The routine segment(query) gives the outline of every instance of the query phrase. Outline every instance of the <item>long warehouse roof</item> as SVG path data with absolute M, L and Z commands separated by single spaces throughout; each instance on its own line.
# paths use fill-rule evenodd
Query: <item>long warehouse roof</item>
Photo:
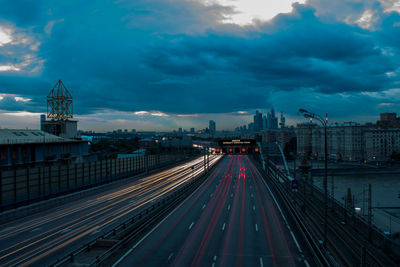
M 56 136 L 40 130 L 34 129 L 0 129 L 0 145 L 5 144 L 19 144 L 34 143 L 38 143 L 70 142 L 76 140 L 61 138 L 63 137 Z

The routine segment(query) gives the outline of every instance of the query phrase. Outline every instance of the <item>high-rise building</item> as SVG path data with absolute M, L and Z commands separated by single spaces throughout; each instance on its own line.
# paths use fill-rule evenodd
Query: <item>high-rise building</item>
M 216 125 L 215 121 L 211 120 L 209 122 L 209 128 L 210 134 L 215 134 L 216 130 Z
M 248 131 L 250 132 L 254 131 L 254 123 L 249 123 L 248 126 Z
M 377 121 L 377 126 L 380 128 L 400 128 L 400 118 L 399 116 L 398 118 L 396 113 L 381 113 L 380 115 L 380 119 L 381 120 Z
M 195 133 L 195 128 L 190 128 L 190 133 L 193 134 Z
M 317 124 L 311 122 L 307 122 L 305 123 L 301 123 L 297 124 L 296 134 L 297 136 L 297 154 L 298 154 L 304 157 L 307 157 L 311 155 L 313 151 L 313 129 L 317 127 Z
M 285 118 L 282 111 L 281 110 L 280 120 L 280 124 L 279 122 L 280 128 L 285 128 Z
M 327 127 L 327 149 L 329 158 L 350 161 L 357 161 L 365 159 L 371 161 L 382 161 L 390 159 L 391 155 L 400 150 L 400 128 L 378 128 L 373 125 L 359 125 L 358 123 L 346 122 L 347 123 L 331 125 Z M 320 125 L 309 123 L 302 123 L 297 125 L 297 153 L 306 156 L 311 156 L 322 159 L 324 158 L 324 128 Z
M 253 120 L 254 126 L 254 131 L 259 131 L 263 130 L 263 124 L 262 117 L 262 113 L 261 113 L 257 110 L 255 115 L 254 116 L 254 122 Z
M 278 119 L 275 115 L 274 109 L 272 107 L 271 110 L 267 115 L 267 128 L 270 129 L 278 129 Z
M 267 117 L 264 115 L 262 119 L 263 130 L 264 129 L 268 129 L 268 124 Z

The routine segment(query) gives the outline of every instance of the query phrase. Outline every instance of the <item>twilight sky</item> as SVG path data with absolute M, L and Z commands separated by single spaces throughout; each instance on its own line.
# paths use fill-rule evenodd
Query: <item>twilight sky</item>
M 272 107 L 285 113 L 290 124 L 303 120 L 297 110 L 303 108 L 320 114 L 328 113 L 331 121 L 375 122 L 381 112 L 400 112 L 400 0 L 394 0 L 134 0 L 68 1 L 0 0 L 0 128 L 39 128 L 39 113 L 46 113 L 46 97 L 58 79 L 62 80 L 74 97 L 74 117 L 79 120 L 79 129 L 100 131 L 118 128 L 144 130 L 167 130 L 193 127 L 197 129 L 207 127 L 209 118 L 217 121 L 217 129 L 230 129 L 250 122 L 256 108 L 264 112 Z

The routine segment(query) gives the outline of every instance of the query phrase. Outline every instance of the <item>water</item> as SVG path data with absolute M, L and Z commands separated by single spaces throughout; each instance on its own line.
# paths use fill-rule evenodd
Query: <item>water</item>
M 383 231 L 391 233 L 400 232 L 400 198 L 398 197 L 400 192 L 400 174 L 362 174 L 358 175 L 334 176 L 334 198 L 343 203 L 347 188 L 351 188 L 351 192 L 355 199 L 355 207 L 361 208 L 360 214 L 367 215 L 368 211 L 368 184 L 371 184 L 372 197 L 371 200 L 373 210 L 373 222 Z M 314 176 L 314 183 L 317 187 L 322 188 L 323 176 Z M 328 194 L 331 194 L 332 176 L 328 176 Z M 390 209 L 384 209 L 381 207 L 393 207 Z
M 379 207 L 400 207 L 400 198 L 397 197 L 400 192 L 400 174 L 384 174 L 380 175 L 374 174 L 363 174 L 360 175 L 333 176 L 334 184 L 334 191 L 335 199 L 343 202 L 343 198 L 348 188 L 351 188 L 351 191 L 355 198 L 355 206 L 361 207 L 363 200 L 363 195 L 366 202 L 368 198 L 368 184 L 371 184 L 372 192 L 372 205 L 374 208 Z M 314 184 L 322 189 L 322 183 L 323 177 L 319 176 L 314 176 Z M 328 190 L 330 194 L 331 188 L 332 176 L 328 176 Z

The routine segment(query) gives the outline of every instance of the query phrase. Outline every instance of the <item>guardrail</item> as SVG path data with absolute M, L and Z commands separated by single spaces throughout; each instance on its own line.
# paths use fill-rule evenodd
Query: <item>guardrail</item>
M 322 251 L 318 242 L 316 242 L 312 235 L 305 224 L 302 216 L 294 206 L 291 200 L 279 185 L 282 181 L 283 178 L 281 173 L 277 172 L 268 172 L 268 170 L 264 170 L 257 162 L 255 164 L 262 175 L 263 181 L 269 190 L 269 186 L 271 186 L 276 194 L 275 195 L 280 201 L 292 217 L 294 223 L 295 223 L 294 227 L 296 228 L 297 232 L 301 234 L 303 239 L 307 245 L 310 251 L 313 255 L 313 258 L 319 266 L 331 266 L 330 262 Z M 272 175 L 274 179 L 270 179 L 271 175 Z
M 393 243 L 382 233 L 375 227 L 370 228 L 367 222 L 361 217 L 357 216 L 353 210 L 347 209 L 339 202 L 333 199 L 329 199 L 330 205 L 328 215 L 328 231 L 330 239 L 328 237 L 328 247 L 336 257 L 349 266 L 356 264 L 369 264 L 373 266 L 394 266 L 400 263 L 399 258 L 400 249 L 397 244 Z M 308 224 L 314 240 L 321 239 L 323 231 L 322 226 L 324 221 L 322 208 L 324 199 L 323 193 L 319 188 L 305 180 L 299 181 L 299 187 L 297 192 L 293 192 L 290 181 L 270 160 L 266 165 L 266 173 L 270 181 L 285 198 L 290 198 L 290 202 L 294 204 L 302 211 L 300 215 L 302 221 Z M 324 251 L 327 256 L 329 251 Z

